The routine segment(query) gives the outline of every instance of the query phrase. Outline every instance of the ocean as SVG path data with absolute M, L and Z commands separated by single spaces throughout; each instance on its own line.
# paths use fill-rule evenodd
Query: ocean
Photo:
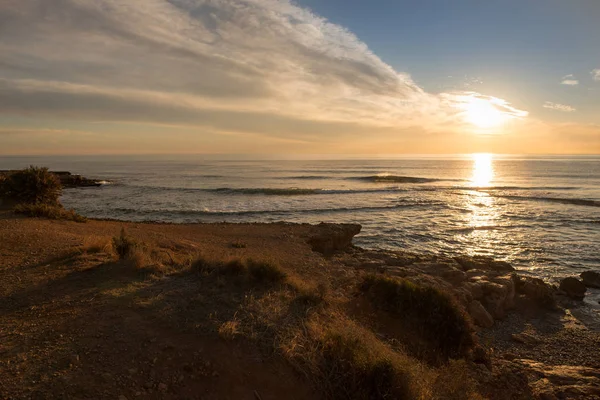
M 64 170 L 107 181 L 102 187 L 65 189 L 62 199 L 64 205 L 88 217 L 138 221 L 157 221 L 179 223 L 204 222 L 272 222 L 276 221 L 358 223 L 364 228 L 354 241 L 358 246 L 426 253 L 484 255 L 507 261 L 524 272 L 543 277 L 554 277 L 577 274 L 585 269 L 597 269 L 600 265 L 600 156 L 506 156 L 486 154 L 450 156 L 408 156 L 391 159 L 313 160 L 221 160 L 200 156 L 124 156 L 0 157 L 0 169 L 22 168 L 31 164 L 47 166 L 53 170 Z

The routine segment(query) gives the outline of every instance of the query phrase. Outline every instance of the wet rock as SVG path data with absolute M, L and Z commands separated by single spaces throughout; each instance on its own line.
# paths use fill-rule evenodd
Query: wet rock
M 569 297 L 574 299 L 581 300 L 583 299 L 587 290 L 586 286 L 582 282 L 575 278 L 571 277 L 568 277 L 561 280 L 560 283 L 559 289 Z
M 318 233 L 309 238 L 308 242 L 311 246 L 313 251 L 319 252 L 323 254 L 331 254 L 337 251 L 346 249 L 351 246 L 353 237 L 359 233 L 362 229 L 361 225 L 355 224 L 334 224 L 322 223 L 316 226 Z
M 470 315 L 473 319 L 475 323 L 479 326 L 486 328 L 491 328 L 494 324 L 494 319 L 487 311 L 479 301 L 475 300 L 468 305 L 468 311 Z
M 600 272 L 594 271 L 586 271 L 580 274 L 580 276 L 585 286 L 593 288 L 600 288 Z

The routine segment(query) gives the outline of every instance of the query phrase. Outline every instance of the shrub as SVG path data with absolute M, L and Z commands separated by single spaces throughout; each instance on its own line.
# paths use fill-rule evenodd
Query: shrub
M 78 214 L 73 210 L 65 210 L 61 205 L 52 205 L 39 203 L 35 204 L 25 203 L 16 205 L 13 212 L 32 217 L 38 217 L 59 220 L 68 220 L 80 223 L 87 222 L 87 218 Z
M 232 259 L 223 263 L 219 267 L 219 272 L 223 274 L 232 275 L 239 275 L 244 274 L 247 270 L 246 265 L 239 259 Z
M 208 274 L 215 270 L 215 265 L 203 257 L 199 257 L 192 262 L 190 267 L 192 272 L 198 274 Z
M 380 352 L 374 341 L 370 342 L 353 332 L 338 332 L 334 331 L 326 334 L 321 340 L 321 364 L 320 368 L 325 385 L 329 391 L 328 398 L 341 399 L 404 399 L 413 398 L 411 391 L 409 376 L 391 358 L 387 358 L 385 354 Z
M 119 236 L 113 238 L 113 247 L 116 253 L 119 257 L 119 259 L 126 259 L 133 254 L 138 245 L 136 241 L 127 235 L 125 228 L 122 228 Z
M 255 279 L 262 282 L 269 282 L 274 283 L 283 281 L 286 277 L 286 273 L 282 271 L 280 267 L 272 263 L 264 261 L 257 261 L 250 259 L 247 262 L 247 267 L 251 276 Z
M 469 318 L 457 302 L 448 294 L 433 287 L 419 285 L 404 279 L 395 279 L 378 275 L 369 275 L 364 278 L 361 287 L 362 291 L 366 293 L 375 307 L 388 311 L 408 320 L 416 330 L 418 334 L 431 343 L 443 358 L 454 358 L 465 356 L 473 347 L 476 343 L 473 334 L 473 327 Z
M 0 197 L 12 199 L 20 203 L 58 205 L 62 189 L 61 183 L 58 177 L 46 168 L 30 166 L 26 169 L 9 174 L 0 185 Z

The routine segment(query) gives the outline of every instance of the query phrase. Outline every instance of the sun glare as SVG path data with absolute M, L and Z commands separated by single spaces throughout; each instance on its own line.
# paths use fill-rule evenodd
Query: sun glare
M 479 98 L 471 98 L 469 102 L 465 106 L 466 113 L 465 116 L 466 121 L 481 129 L 489 129 L 499 127 L 509 119 L 507 115 L 497 108 L 493 103 L 488 100 Z
M 490 186 L 491 182 L 494 179 L 493 158 L 492 154 L 486 153 L 477 153 L 472 155 L 473 159 L 473 170 L 472 174 L 471 181 L 475 186 L 480 187 Z

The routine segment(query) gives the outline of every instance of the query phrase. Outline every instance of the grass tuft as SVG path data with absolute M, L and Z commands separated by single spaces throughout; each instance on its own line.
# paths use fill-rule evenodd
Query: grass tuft
M 106 237 L 91 236 L 84 238 L 83 242 L 82 251 L 88 254 L 105 253 L 111 253 L 113 249 L 112 242 Z
M 406 320 L 413 326 L 415 331 L 429 342 L 443 359 L 464 357 L 475 346 L 476 341 L 473 335 L 474 328 L 470 319 L 460 305 L 448 294 L 436 288 L 432 287 L 419 285 L 404 279 L 396 279 L 379 275 L 367 275 L 361 285 L 361 290 L 366 293 L 372 304 L 377 308 L 393 313 Z
M 408 373 L 393 356 L 383 351 L 380 345 L 374 337 L 361 335 L 347 327 L 341 331 L 329 331 L 320 339 L 320 361 L 319 370 L 323 380 L 322 384 L 328 392 L 327 398 L 338 399 L 405 399 L 414 398 Z
M 250 259 L 247 262 L 247 267 L 250 274 L 255 280 L 262 282 L 275 283 L 282 282 L 287 276 L 285 272 L 277 265 L 273 263 L 266 261 L 258 261 Z
M 32 217 L 44 218 L 56 220 L 66 220 L 81 223 L 87 222 L 87 218 L 78 214 L 73 210 L 65 210 L 62 206 L 39 203 L 34 204 L 22 203 L 14 207 L 14 213 L 20 214 Z

